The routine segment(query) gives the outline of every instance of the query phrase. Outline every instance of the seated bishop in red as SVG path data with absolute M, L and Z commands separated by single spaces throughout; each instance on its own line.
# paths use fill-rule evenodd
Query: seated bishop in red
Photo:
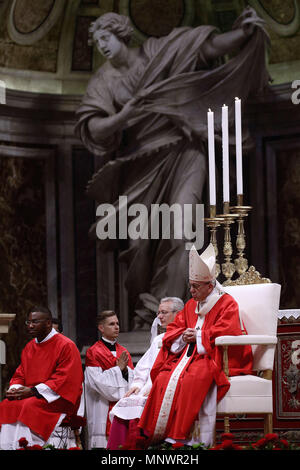
M 83 374 L 80 353 L 75 343 L 52 327 L 52 316 L 50 310 L 44 307 L 35 307 L 30 313 L 26 322 L 29 334 L 34 338 L 27 343 L 22 352 L 20 365 L 16 370 L 10 382 L 10 387 L 6 393 L 6 397 L 0 404 L 0 448 L 6 450 L 13 450 L 19 447 L 18 441 L 21 437 L 25 437 L 30 445 L 42 445 L 47 442 L 57 424 L 61 422 L 66 416 L 75 413 L 79 405 L 82 392 Z
M 215 254 L 213 245 L 209 245 L 200 257 L 194 246 L 190 251 L 189 260 L 189 274 L 191 298 L 186 304 L 183 310 L 177 314 L 174 321 L 168 325 L 163 341 L 163 345 L 151 371 L 152 388 L 139 423 L 144 435 L 149 436 L 148 442 L 156 443 L 165 440 L 171 443 L 179 443 L 191 445 L 201 442 L 208 446 L 213 444 L 216 418 L 216 405 L 229 389 L 230 384 L 222 369 L 222 351 L 215 346 L 215 338 L 222 335 L 239 335 L 245 332 L 239 318 L 239 309 L 236 302 L 229 294 L 225 293 L 222 287 L 215 278 Z M 229 375 L 252 374 L 252 351 L 250 346 L 238 346 L 229 350 Z

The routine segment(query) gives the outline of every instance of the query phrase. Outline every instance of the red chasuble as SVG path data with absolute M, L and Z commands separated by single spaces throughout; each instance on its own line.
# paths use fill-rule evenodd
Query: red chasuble
M 134 368 L 131 357 L 127 349 L 122 346 L 118 343 L 115 343 L 116 349 L 116 356 L 114 356 L 110 350 L 106 347 L 104 343 L 100 340 L 93 345 L 87 350 L 86 355 L 85 363 L 86 367 L 101 367 L 103 371 L 111 368 L 116 366 L 116 359 L 119 358 L 123 351 L 127 352 L 129 358 L 128 362 L 128 366 L 132 369 Z M 109 413 L 112 408 L 116 402 L 109 402 L 109 407 L 107 416 L 106 433 L 108 437 L 111 425 L 109 417 Z
M 4 399 L 0 404 L 0 424 L 7 424 L 19 421 L 30 428 L 34 432 L 47 441 L 56 425 L 61 413 L 71 414 L 78 408 L 82 391 L 83 374 L 80 354 L 76 345 L 67 337 L 58 333 L 45 342 L 37 343 L 34 339 L 28 343 L 23 350 L 21 357 L 21 363 L 10 381 L 10 385 L 19 384 L 30 387 L 43 383 L 49 387 L 61 397 L 50 404 L 43 398 L 30 397 L 20 400 L 12 400 Z
M 195 312 L 197 302 L 192 299 L 187 302 L 184 308 L 168 326 L 163 341 L 163 346 L 151 370 L 153 385 L 143 413 L 140 420 L 139 426 L 156 440 L 161 440 L 168 436 L 174 439 L 184 439 L 188 438 L 192 426 L 213 381 L 217 384 L 217 397 L 218 401 L 225 395 L 231 385 L 222 370 L 222 349 L 215 347 L 215 338 L 222 335 L 238 335 L 242 334 L 237 303 L 229 294 L 224 294 L 206 315 L 202 328 L 202 343 L 208 354 L 198 355 L 196 345 L 191 356 L 187 358 L 185 354 L 188 344 L 180 354 L 174 354 L 169 351 L 174 340 L 180 336 L 186 328 L 195 328 L 197 320 Z M 229 375 L 252 374 L 252 353 L 251 346 L 246 346 L 236 346 L 228 349 L 229 363 Z M 159 424 L 164 421 L 164 426 Z

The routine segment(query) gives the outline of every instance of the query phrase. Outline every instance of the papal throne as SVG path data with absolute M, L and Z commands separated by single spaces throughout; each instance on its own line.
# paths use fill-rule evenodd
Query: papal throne
M 241 318 L 248 334 L 239 336 L 221 336 L 216 339 L 216 345 L 223 348 L 224 370 L 228 374 L 228 368 L 226 364 L 228 347 L 234 347 L 234 345 L 251 344 L 253 353 L 253 375 L 248 375 L 229 377 L 230 389 L 217 406 L 217 414 L 225 415 L 225 432 L 229 432 L 229 415 L 264 414 L 264 433 L 272 433 L 273 419 L 272 372 L 273 371 L 275 351 L 277 342 L 277 325 L 281 286 L 270 282 L 257 284 L 228 286 L 224 288 L 239 304 Z

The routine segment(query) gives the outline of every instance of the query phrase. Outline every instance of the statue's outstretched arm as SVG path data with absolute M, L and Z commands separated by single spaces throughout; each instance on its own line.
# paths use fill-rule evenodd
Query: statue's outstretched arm
M 203 44 L 203 53 L 207 60 L 212 60 L 229 53 L 241 47 L 253 33 L 256 27 L 262 27 L 265 23 L 262 19 L 257 16 L 256 11 L 249 7 L 244 10 L 244 11 L 235 24 L 232 31 L 212 36 Z

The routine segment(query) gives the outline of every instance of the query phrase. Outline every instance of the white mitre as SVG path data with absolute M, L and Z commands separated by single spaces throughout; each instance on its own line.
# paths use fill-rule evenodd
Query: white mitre
M 215 269 L 216 261 L 215 250 L 212 244 L 209 244 L 205 251 L 200 255 L 198 253 L 194 245 L 192 247 L 189 254 L 189 279 L 193 281 L 200 282 L 207 282 L 215 279 L 216 275 Z

